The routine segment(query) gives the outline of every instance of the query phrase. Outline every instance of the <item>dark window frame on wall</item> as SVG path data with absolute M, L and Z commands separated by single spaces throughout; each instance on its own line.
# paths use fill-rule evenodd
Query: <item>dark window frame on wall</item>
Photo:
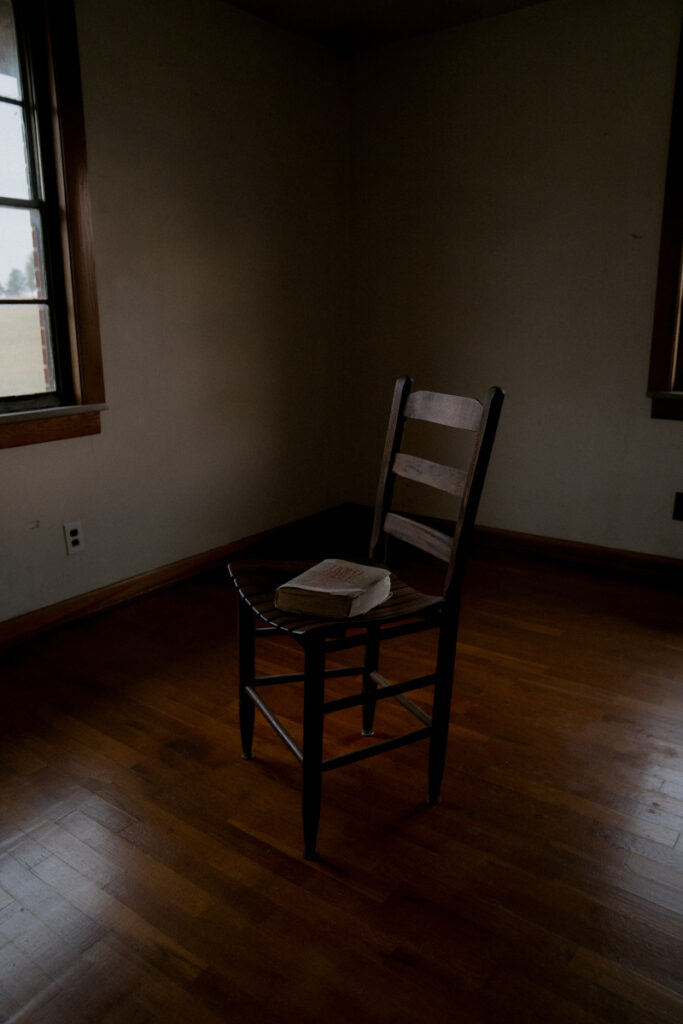
M 683 340 L 681 336 L 681 304 L 683 289 L 683 43 L 679 43 L 679 52 L 675 86 L 661 234 L 648 392 L 652 400 L 652 418 L 683 419 Z M 683 42 L 683 28 L 680 36 Z
M 30 130 L 35 133 L 35 158 L 42 176 L 41 204 L 44 208 L 45 260 L 49 279 L 56 385 L 52 393 L 0 401 L 0 447 L 11 447 L 100 433 L 100 411 L 105 408 L 105 399 L 88 186 L 83 107 L 73 0 L 14 0 L 14 17 L 26 92 L 30 103 Z

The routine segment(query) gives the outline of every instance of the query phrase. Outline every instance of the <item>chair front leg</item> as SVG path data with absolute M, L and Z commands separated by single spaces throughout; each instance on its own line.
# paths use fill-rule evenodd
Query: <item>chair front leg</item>
M 246 691 L 246 687 L 253 685 L 255 674 L 255 638 L 253 613 L 245 601 L 239 596 L 238 601 L 239 644 L 239 710 L 242 751 L 243 758 L 250 759 L 252 755 L 252 745 L 254 728 L 255 706 Z
M 376 706 L 376 696 L 377 684 L 371 677 L 371 673 L 378 671 L 380 646 L 379 639 L 379 630 L 371 628 L 368 631 L 365 651 L 364 670 L 362 684 L 364 699 L 362 707 L 362 736 L 374 736 L 374 718 Z
M 305 651 L 304 684 L 303 745 L 302 781 L 302 811 L 304 842 L 304 858 L 313 859 L 315 855 L 319 822 L 322 790 L 322 780 L 324 679 L 325 653 L 322 644 L 313 642 L 307 645 Z
M 439 803 L 447 749 L 457 636 L 457 623 L 450 629 L 445 626 L 441 628 L 438 647 L 432 718 L 432 733 L 429 750 L 428 801 L 431 805 Z

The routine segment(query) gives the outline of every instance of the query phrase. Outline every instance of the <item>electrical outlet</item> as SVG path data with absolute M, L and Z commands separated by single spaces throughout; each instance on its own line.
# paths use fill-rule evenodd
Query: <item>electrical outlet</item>
M 673 514 L 673 520 L 683 520 L 683 492 L 677 492 L 675 496 Z
M 63 528 L 67 551 L 68 556 L 73 555 L 82 551 L 84 547 L 83 534 L 82 526 L 80 521 L 63 524 Z

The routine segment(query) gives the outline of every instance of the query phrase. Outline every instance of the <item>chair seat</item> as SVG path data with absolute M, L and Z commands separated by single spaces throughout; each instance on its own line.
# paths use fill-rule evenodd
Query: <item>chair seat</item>
M 360 629 L 430 615 L 443 606 L 444 600 L 442 596 L 427 595 L 412 588 L 391 572 L 391 593 L 387 600 L 367 613 L 342 619 L 298 614 L 282 611 L 274 605 L 274 595 L 277 587 L 314 564 L 309 562 L 243 560 L 231 563 L 228 567 L 231 576 L 242 598 L 260 618 L 273 628 L 300 637 L 310 634 L 335 635 L 349 629 Z

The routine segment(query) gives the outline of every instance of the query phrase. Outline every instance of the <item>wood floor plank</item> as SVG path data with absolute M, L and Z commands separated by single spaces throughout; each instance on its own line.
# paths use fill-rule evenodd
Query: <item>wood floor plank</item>
M 508 556 L 472 560 L 466 579 L 450 741 L 441 806 L 425 805 L 427 747 L 421 743 L 325 776 L 318 862 L 301 859 L 300 768 L 265 722 L 257 718 L 253 761 L 242 761 L 237 719 L 235 597 L 221 573 L 190 580 L 88 620 L 57 629 L 0 656 L 6 711 L 0 724 L 0 1019 L 17 1024 L 217 1024 L 236 1018 L 248 1024 L 349 1024 L 422 1024 L 425 1020 L 483 1024 L 680 1024 L 683 1006 L 683 595 L 644 583 Z M 430 672 L 435 638 L 426 635 L 396 640 L 383 655 L 381 671 L 393 682 Z M 325 746 L 331 757 L 358 741 L 359 715 L 352 709 L 330 717 Z M 269 639 L 261 647 L 262 672 L 294 671 L 300 660 L 297 649 Z M 301 686 L 274 696 L 293 733 L 300 731 Z M 404 728 L 405 710 L 385 701 L 376 720 L 378 738 Z M 358 652 L 339 652 L 333 665 L 354 665 Z M 329 696 L 343 696 L 348 683 L 334 680 Z
M 169 938 L 132 909 L 110 895 L 96 884 L 91 882 L 57 857 L 51 856 L 35 867 L 34 874 L 90 918 L 96 919 L 115 934 L 124 936 L 134 949 L 142 951 L 154 965 L 162 962 L 171 977 L 187 980 L 196 976 L 206 965 L 189 951 Z

